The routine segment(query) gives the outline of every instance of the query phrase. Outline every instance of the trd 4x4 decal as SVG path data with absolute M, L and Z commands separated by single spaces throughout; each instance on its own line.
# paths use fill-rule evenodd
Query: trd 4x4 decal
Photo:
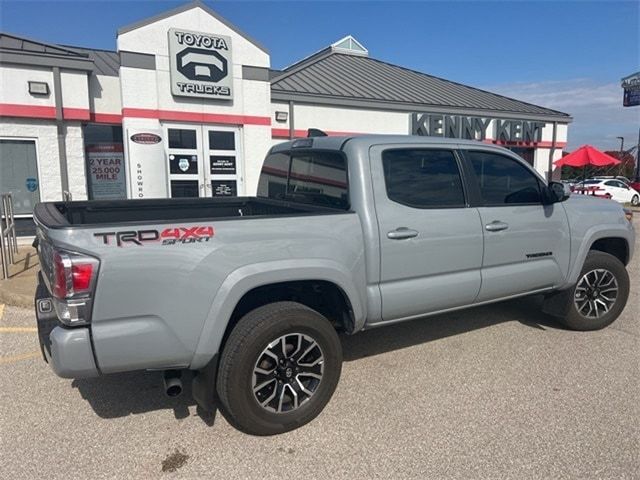
M 122 247 L 131 244 L 141 246 L 146 243 L 155 242 L 161 242 L 161 245 L 176 245 L 207 242 L 214 236 L 214 229 L 210 226 L 177 226 L 165 228 L 161 231 L 153 229 L 120 231 L 116 232 L 102 232 L 94 233 L 94 236 L 101 239 L 104 245 L 115 245 Z

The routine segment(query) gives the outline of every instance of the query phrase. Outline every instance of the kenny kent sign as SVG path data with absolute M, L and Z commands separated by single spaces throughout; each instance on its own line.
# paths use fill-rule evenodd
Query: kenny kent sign
M 169 38 L 170 72 L 172 95 L 227 100 L 232 100 L 233 94 L 232 58 L 231 38 L 227 36 L 176 29 L 169 29 Z

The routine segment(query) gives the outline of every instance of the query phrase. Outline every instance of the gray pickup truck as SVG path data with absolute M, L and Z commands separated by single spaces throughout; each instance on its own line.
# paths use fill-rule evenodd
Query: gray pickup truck
M 300 139 L 272 147 L 264 162 L 256 197 L 41 203 L 35 209 L 37 244 L 42 269 L 35 299 L 40 341 L 45 358 L 59 376 L 72 378 L 144 369 L 165 371 L 167 394 L 180 393 L 182 371 L 191 370 L 193 396 L 205 410 L 217 405 L 234 426 L 250 434 L 267 435 L 288 431 L 309 422 L 321 412 L 335 390 L 341 373 L 342 351 L 337 332 L 354 333 L 379 326 L 531 294 L 545 295 L 544 310 L 560 318 L 570 329 L 587 330 L 601 329 L 618 318 L 628 299 L 629 279 L 625 266 L 633 255 L 634 231 L 621 206 L 611 201 L 567 194 L 560 183 L 546 183 L 526 162 L 506 149 L 476 142 L 404 136 L 359 136 L 347 138 L 323 137 Z

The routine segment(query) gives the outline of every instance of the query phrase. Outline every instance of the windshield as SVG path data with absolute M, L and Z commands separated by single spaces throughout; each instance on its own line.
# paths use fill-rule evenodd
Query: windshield
M 268 156 L 265 161 L 262 169 L 257 192 L 258 197 L 264 197 L 281 200 L 289 200 L 302 203 L 348 210 L 349 206 L 347 168 L 345 158 L 338 152 L 305 151 L 299 152 L 276 153 Z

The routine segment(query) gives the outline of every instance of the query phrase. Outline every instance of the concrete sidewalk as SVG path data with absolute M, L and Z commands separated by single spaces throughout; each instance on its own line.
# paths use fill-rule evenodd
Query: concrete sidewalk
M 33 247 L 26 245 L 19 245 L 18 252 L 13 265 L 9 265 L 9 279 L 5 280 L 0 280 L 0 304 L 4 304 L 29 308 L 33 306 L 34 297 L 37 281 L 37 274 L 39 270 L 39 265 L 37 253 Z

